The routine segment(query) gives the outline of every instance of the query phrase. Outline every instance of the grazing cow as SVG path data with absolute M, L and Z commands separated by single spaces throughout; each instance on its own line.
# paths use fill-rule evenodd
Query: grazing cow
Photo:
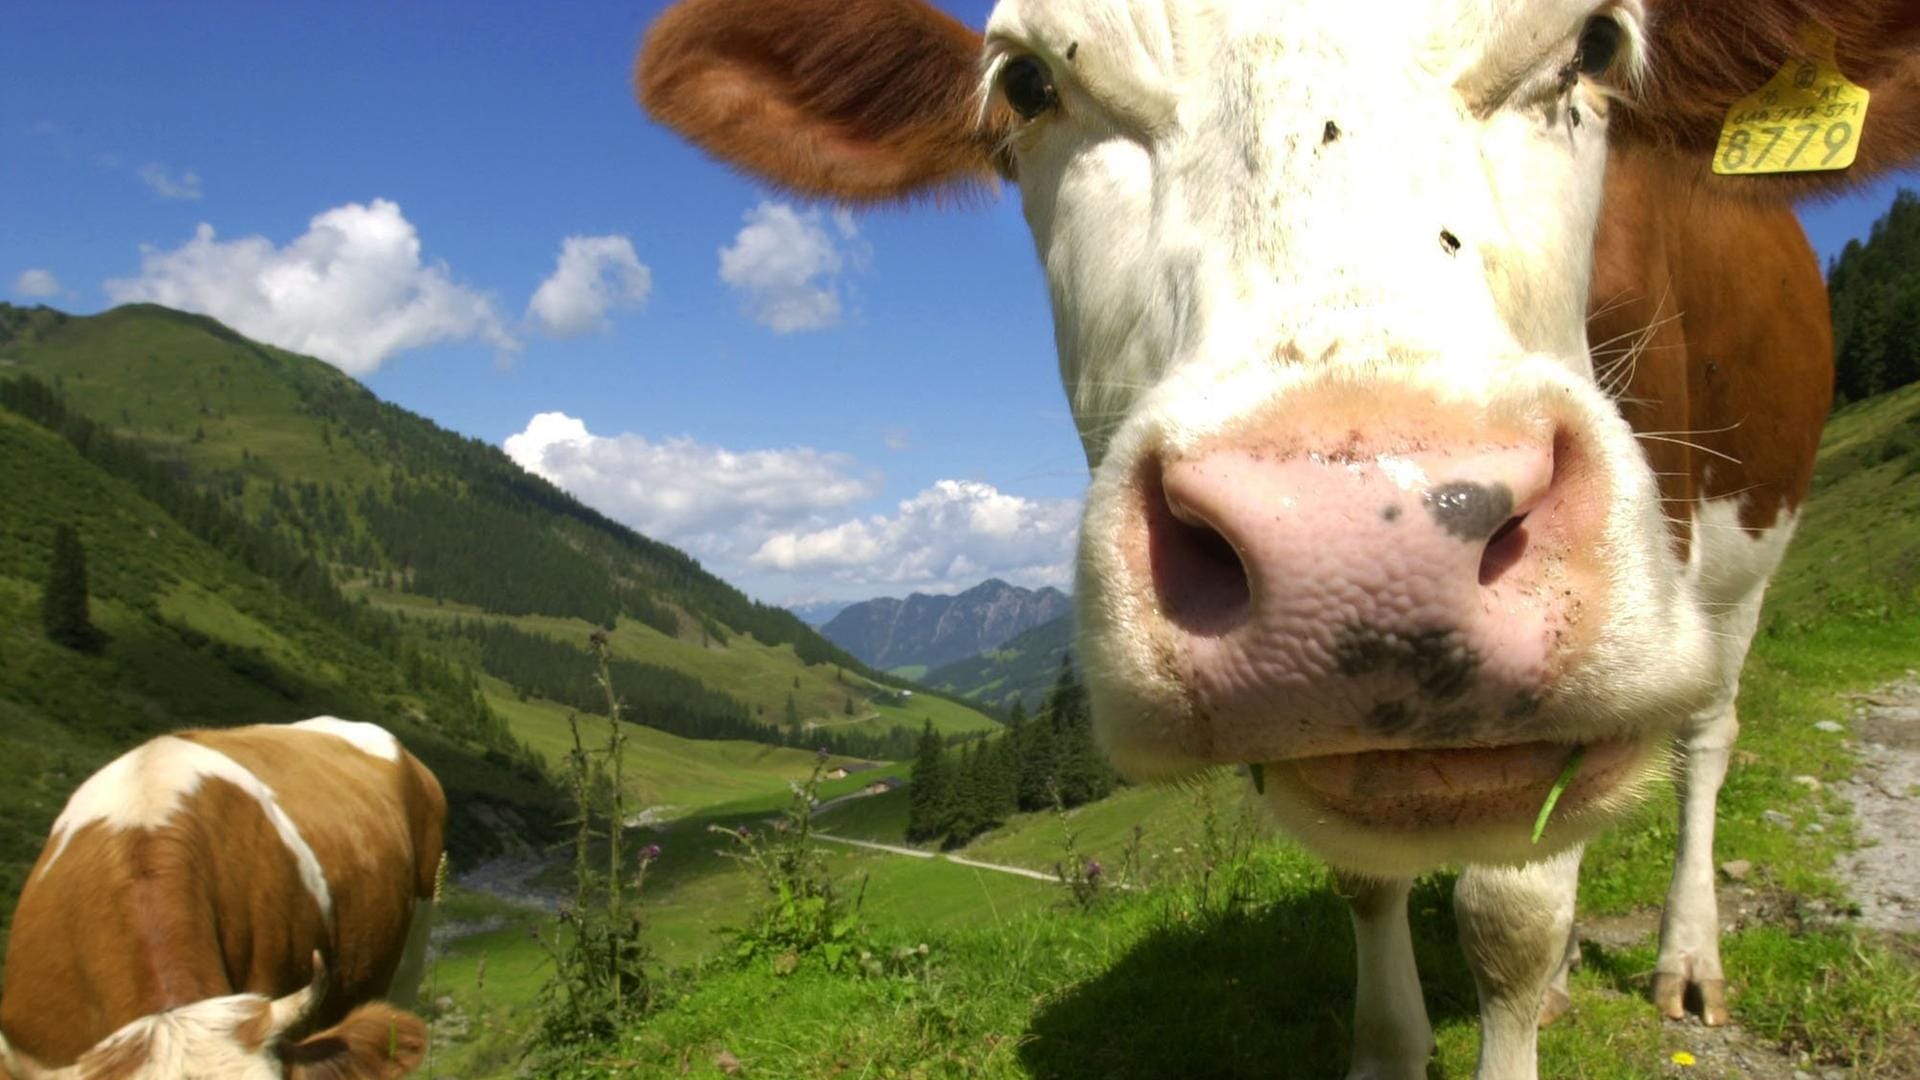
M 25 886 L 12 924 L 0 1008 L 0 1075 L 25 1080 L 164 1080 L 185 1076 L 242 1080 L 392 1078 L 405 1075 L 421 1060 L 427 1032 L 419 1018 L 372 1000 L 389 992 L 404 961 L 422 957 L 427 919 L 415 906 L 432 896 L 442 847 L 446 802 L 435 776 L 379 726 L 324 717 L 289 725 L 184 732 L 154 739 L 118 758 L 87 780 L 70 798 Z M 293 1033 L 331 1025 L 295 1043 Z
M 1000 0 L 982 38 L 920 0 L 685 0 L 659 18 L 640 56 L 636 89 L 652 114 L 718 156 L 798 193 L 849 202 L 896 200 L 1004 177 L 1017 182 L 1051 291 L 1061 370 L 1092 470 L 1079 557 L 1076 609 L 1097 728 L 1117 765 L 1143 779 L 1244 764 L 1279 821 L 1337 868 L 1352 903 L 1359 957 L 1353 1075 L 1423 1077 L 1431 1043 L 1405 917 L 1411 875 L 1463 863 L 1454 905 L 1481 999 L 1481 1075 L 1533 1076 L 1536 1023 L 1559 1008 L 1581 849 L 1679 757 L 1685 829 L 1661 939 L 1654 996 L 1671 1016 L 1695 998 L 1711 1024 L 1725 1018 L 1710 865 L 1713 809 L 1736 726 L 1732 703 L 1763 590 L 1793 527 L 1830 390 L 1829 332 L 1818 270 L 1783 201 L 1899 164 L 1920 152 L 1920 5 L 1904 0 L 1417 0 L 1385 5 L 1308 0 Z M 1735 102 L 1788 85 L 1836 90 L 1819 108 L 1718 140 Z M 1785 139 L 1780 158 L 1810 153 L 1847 171 L 1728 177 Z M 1833 66 L 1873 94 L 1869 113 L 1824 71 Z M 1564 788 L 1541 840 L 1532 826 L 1550 791 Z

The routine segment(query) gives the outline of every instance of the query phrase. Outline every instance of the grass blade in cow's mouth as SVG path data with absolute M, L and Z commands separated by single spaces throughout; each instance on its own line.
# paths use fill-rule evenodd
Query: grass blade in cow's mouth
M 1532 831 L 1530 842 L 1536 845 L 1540 842 L 1551 814 L 1563 793 L 1570 784 L 1578 768 L 1585 751 L 1585 746 L 1576 746 L 1548 794 L 1540 810 Z

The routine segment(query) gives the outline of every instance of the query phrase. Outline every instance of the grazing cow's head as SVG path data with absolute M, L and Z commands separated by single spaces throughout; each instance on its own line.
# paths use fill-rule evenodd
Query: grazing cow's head
M 251 993 L 209 999 L 133 1021 L 95 1045 L 69 1067 L 47 1068 L 12 1050 L 0 1037 L 0 1076 L 26 1080 L 261 1080 L 399 1080 L 417 1067 L 424 1055 L 426 1030 L 419 1018 L 378 1002 L 355 1009 L 340 1024 L 296 1042 L 286 1036 L 303 1025 L 324 995 L 325 973 L 318 953 L 311 985 L 277 1000 Z
M 1725 110 L 1780 68 L 1811 15 L 1838 32 L 1842 68 L 1878 92 L 1856 172 L 1914 144 L 1916 66 L 1892 48 L 1920 36 L 1920 15 L 1895 0 L 1439 0 L 1388 4 L 1310 0 L 1002 0 L 981 38 L 917 0 L 688 0 L 661 17 L 639 61 L 639 92 L 654 114 L 708 149 L 794 191 L 843 200 L 885 200 L 1001 174 L 1017 181 L 1052 293 L 1061 370 L 1093 470 L 1078 573 L 1080 646 L 1104 743 L 1124 771 L 1150 778 L 1237 762 L 1261 767 L 1268 799 L 1292 828 L 1339 863 L 1399 873 L 1444 860 L 1522 857 L 1533 812 L 1576 745 L 1587 748 L 1556 841 L 1585 836 L 1651 771 L 1673 726 L 1711 693 L 1705 614 L 1680 575 L 1649 466 L 1591 369 L 1584 325 L 1591 254 L 1609 143 L 1639 142 L 1708 163 Z M 1775 180 L 1738 180 L 1751 191 L 1784 191 Z

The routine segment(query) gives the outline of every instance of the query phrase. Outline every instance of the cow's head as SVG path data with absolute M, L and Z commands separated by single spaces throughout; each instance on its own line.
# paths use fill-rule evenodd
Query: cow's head
M 72 1066 L 47 1068 L 14 1050 L 0 1037 L 0 1078 L 10 1075 L 18 1080 L 172 1080 L 188 1076 L 204 1080 L 400 1080 L 422 1061 L 428 1033 L 418 1017 L 380 1003 L 362 1005 L 333 1027 L 298 1040 L 287 1037 L 305 1024 L 324 996 L 325 970 L 318 953 L 314 954 L 314 977 L 307 987 L 278 999 L 248 993 L 209 999 L 130 1022 L 86 1052 Z
M 1726 108 L 1765 83 L 1813 16 L 1839 33 L 1841 65 L 1879 92 L 1856 172 L 1916 145 L 1916 66 L 1892 48 L 1920 34 L 1920 15 L 1894 0 L 1450 0 L 1388 4 L 1310 0 L 1002 0 L 981 38 L 917 0 L 687 0 L 661 17 L 639 60 L 638 91 L 652 113 L 715 153 L 792 190 L 838 200 L 885 200 L 1001 176 L 1017 181 L 1051 289 L 1062 374 L 1092 467 L 1077 585 L 1081 649 L 1100 733 L 1115 762 L 1134 776 L 1167 777 L 1228 763 L 1259 766 L 1268 800 L 1292 829 L 1334 860 L 1357 869 L 1401 873 L 1445 860 L 1523 858 L 1534 810 L 1577 746 L 1585 753 L 1552 837 L 1565 844 L 1597 828 L 1658 765 L 1674 726 L 1712 694 L 1709 627 L 1671 548 L 1653 476 L 1628 427 L 1594 380 L 1584 328 L 1591 254 L 1609 146 L 1633 143 L 1708 162 Z M 1773 194 L 1777 180 L 1710 181 Z

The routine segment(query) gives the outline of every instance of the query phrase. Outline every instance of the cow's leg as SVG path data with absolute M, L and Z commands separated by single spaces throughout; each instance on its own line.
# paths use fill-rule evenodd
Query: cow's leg
M 430 945 L 431 928 L 436 907 L 430 900 L 416 899 L 413 904 L 410 923 L 402 954 L 385 997 L 402 1006 L 417 1006 L 423 1004 L 421 993 Z
M 1350 905 L 1355 934 L 1358 967 L 1353 1034 L 1354 1052 L 1348 1080 L 1391 1080 L 1424 1078 L 1434 1046 L 1413 953 L 1407 914 L 1411 879 L 1380 880 L 1336 872 L 1337 886 Z
M 1571 1002 L 1569 983 L 1570 973 L 1578 964 L 1580 959 L 1577 928 L 1570 926 L 1561 961 L 1548 982 L 1540 1012 L 1538 1026 L 1547 1027 L 1571 1010 Z
M 1543 860 L 1519 866 L 1470 866 L 1463 871 L 1455 888 L 1454 900 L 1461 941 L 1479 993 L 1481 1028 L 1479 1080 L 1530 1080 L 1537 1076 L 1536 1032 L 1548 985 L 1562 963 L 1572 925 L 1581 849 L 1576 847 Z
M 1684 734 L 1684 773 L 1680 788 L 1681 818 L 1675 867 L 1663 914 L 1659 954 L 1653 982 L 1654 1004 L 1670 1019 L 1685 1017 L 1689 990 L 1697 995 L 1703 1021 L 1710 1026 L 1726 1023 L 1725 984 L 1718 948 L 1719 934 L 1713 851 L 1717 801 L 1739 725 L 1732 703 L 1695 719 Z

